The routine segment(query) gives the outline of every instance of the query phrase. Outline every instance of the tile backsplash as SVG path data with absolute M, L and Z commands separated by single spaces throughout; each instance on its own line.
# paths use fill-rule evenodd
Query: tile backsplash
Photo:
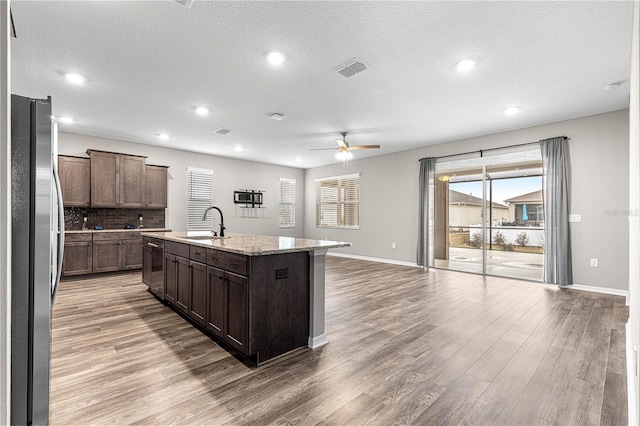
M 87 228 L 92 229 L 96 225 L 101 225 L 106 229 L 125 229 L 127 225 L 133 225 L 137 228 L 140 224 L 139 215 L 143 215 L 142 225 L 146 228 L 165 228 L 165 209 L 131 209 L 97 208 L 80 208 L 69 207 L 64 208 L 65 222 L 65 229 L 70 230 L 81 230 L 82 228 L 84 213 L 88 215 Z

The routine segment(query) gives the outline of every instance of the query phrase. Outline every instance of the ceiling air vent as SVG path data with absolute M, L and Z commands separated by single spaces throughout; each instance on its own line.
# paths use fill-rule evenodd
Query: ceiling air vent
M 173 0 L 176 2 L 189 9 L 192 5 L 194 0 Z
M 223 128 L 219 128 L 215 130 L 214 129 L 213 133 L 224 135 L 230 133 L 230 130 Z
M 356 74 L 361 72 L 367 69 L 366 65 L 360 61 L 354 58 L 343 64 L 333 70 L 342 75 L 346 78 L 349 78 Z

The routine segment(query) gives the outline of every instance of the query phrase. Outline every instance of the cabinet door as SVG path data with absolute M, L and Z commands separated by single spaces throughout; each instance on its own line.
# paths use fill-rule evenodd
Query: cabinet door
M 189 298 L 190 302 L 189 309 L 189 313 L 192 319 L 204 326 L 206 325 L 206 313 L 207 291 L 207 265 L 198 262 L 190 261 L 190 293 Z
M 224 314 L 226 302 L 225 292 L 226 284 L 223 270 L 211 267 L 207 267 L 207 274 L 208 275 L 207 282 L 208 286 L 207 295 L 207 323 L 206 328 L 219 337 L 224 338 L 223 330 L 224 324 Z
M 92 261 L 93 255 L 91 242 L 70 242 L 64 244 L 64 251 L 62 275 L 67 276 L 85 274 L 90 274 L 93 272 L 92 265 Z
M 93 273 L 101 272 L 118 271 L 121 263 L 120 258 L 121 253 L 120 242 L 119 240 L 108 240 L 104 241 L 93 241 Z
M 85 158 L 58 156 L 58 168 L 63 199 L 63 203 L 65 207 L 86 207 L 90 205 L 90 184 L 91 180 L 90 171 L 90 158 Z
M 137 157 L 122 155 L 119 156 L 119 206 L 124 207 L 144 207 L 145 173 L 145 161 L 144 157 Z
M 177 284 L 177 263 L 176 256 L 169 254 L 165 254 L 165 274 L 164 278 L 165 284 L 165 292 L 164 296 L 166 301 L 174 305 L 176 304 Z
M 142 267 L 142 282 L 150 287 L 151 286 L 153 263 L 153 251 L 151 247 L 144 246 L 142 249 L 142 258 L 143 256 L 142 262 L 143 266 Z
M 145 180 L 146 184 L 145 193 L 145 207 L 150 208 L 167 208 L 167 168 L 160 166 L 146 166 L 145 171 Z
M 177 285 L 175 305 L 178 308 L 187 313 L 189 312 L 189 298 L 190 276 L 189 259 L 180 257 L 176 257 L 177 267 Z
M 91 169 L 91 207 L 119 207 L 119 183 L 118 174 L 119 160 L 117 154 L 98 152 L 91 151 L 90 155 Z
M 237 275 L 229 273 L 225 273 L 226 290 L 227 298 L 225 329 L 225 340 L 231 345 L 244 353 L 248 353 L 247 343 L 248 327 L 248 279 Z
M 135 269 L 140 269 L 143 265 L 143 261 L 142 257 L 143 252 L 142 247 L 142 238 L 141 237 L 134 239 L 129 239 L 121 241 L 121 266 L 120 264 L 122 270 Z

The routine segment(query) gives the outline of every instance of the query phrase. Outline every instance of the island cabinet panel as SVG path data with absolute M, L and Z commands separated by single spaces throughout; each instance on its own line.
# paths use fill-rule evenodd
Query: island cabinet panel
M 309 256 L 307 252 L 290 253 L 252 257 L 251 261 L 249 302 L 251 307 L 250 312 L 249 346 L 256 354 L 258 364 L 277 356 L 308 344 L 309 328 Z
M 58 167 L 64 207 L 88 207 L 90 204 L 90 159 L 86 158 L 66 156 L 58 156 Z
M 62 276 L 68 276 L 93 273 L 93 260 L 92 235 L 88 233 L 86 234 L 66 234 L 65 237 Z
M 207 298 L 207 265 L 199 262 L 190 261 L 190 282 L 188 287 L 189 289 L 189 314 L 192 319 L 203 326 L 206 326 Z
M 157 166 L 147 165 L 145 169 L 145 206 L 148 208 L 167 208 L 167 166 Z
M 225 295 L 226 289 L 225 274 L 223 270 L 208 266 L 207 271 L 208 276 L 207 281 L 208 286 L 207 291 L 207 321 L 206 328 L 211 332 L 221 338 L 225 338 L 223 333 L 226 304 L 226 299 Z
M 176 255 L 177 277 L 177 285 L 175 306 L 187 314 L 189 313 L 190 283 L 190 263 L 189 259 L 177 256 Z
M 176 304 L 177 286 L 177 263 L 176 256 L 165 252 L 164 258 L 164 270 L 165 292 L 164 296 L 166 301 L 174 306 Z
M 249 356 L 251 352 L 247 345 L 248 327 L 248 319 L 249 315 L 247 303 L 248 301 L 248 279 L 232 273 L 225 273 L 226 289 L 226 297 L 225 334 L 225 340 L 232 346 Z

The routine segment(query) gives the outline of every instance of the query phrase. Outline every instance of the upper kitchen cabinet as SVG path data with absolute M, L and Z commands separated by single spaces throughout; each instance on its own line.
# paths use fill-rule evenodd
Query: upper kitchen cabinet
M 91 207 L 107 207 L 136 208 L 145 207 L 145 157 L 93 150 L 89 149 L 87 153 L 91 162 Z
M 147 165 L 146 170 L 145 206 L 146 208 L 167 208 L 167 166 L 157 166 Z
M 60 155 L 58 158 L 58 168 L 63 199 L 63 203 L 65 207 L 88 207 L 90 204 L 90 184 L 91 180 L 90 169 L 90 159 L 78 157 Z

